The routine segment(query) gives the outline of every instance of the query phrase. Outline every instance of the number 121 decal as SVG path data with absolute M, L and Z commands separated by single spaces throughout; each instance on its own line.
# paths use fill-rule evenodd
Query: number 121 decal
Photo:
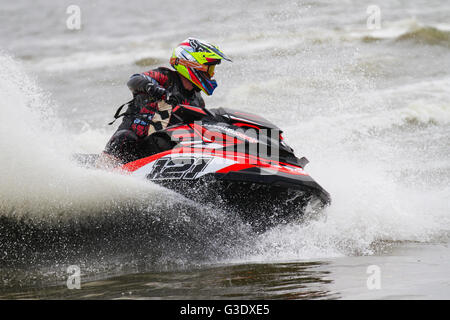
M 211 162 L 212 158 L 200 158 L 180 157 L 175 159 L 165 158 L 159 159 L 155 162 L 151 171 L 147 176 L 147 179 L 153 180 L 164 179 L 195 179 L 197 175 L 205 169 L 207 165 Z

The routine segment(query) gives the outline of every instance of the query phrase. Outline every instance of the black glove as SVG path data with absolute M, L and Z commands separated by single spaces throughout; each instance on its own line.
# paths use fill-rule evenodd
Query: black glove
M 177 95 L 172 92 L 166 91 L 166 97 L 165 101 L 169 104 L 173 106 L 175 106 L 181 103 L 181 99 L 178 98 Z
M 151 82 L 150 82 L 146 85 L 145 89 L 147 93 L 157 101 L 161 100 L 163 96 L 167 94 L 166 91 L 166 89 L 161 86 Z

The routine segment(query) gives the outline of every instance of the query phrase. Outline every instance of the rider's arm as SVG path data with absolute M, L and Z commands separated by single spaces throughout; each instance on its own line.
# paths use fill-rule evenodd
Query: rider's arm
M 156 80 L 148 75 L 144 74 L 133 74 L 127 83 L 128 87 L 134 95 L 142 93 L 146 93 L 148 94 L 157 100 L 161 100 L 165 93 L 165 88 Z
M 133 94 L 146 93 L 146 88 L 149 83 L 152 83 L 156 85 L 159 85 L 157 81 L 154 79 L 144 74 L 133 74 L 127 83 L 128 88 L 130 89 Z

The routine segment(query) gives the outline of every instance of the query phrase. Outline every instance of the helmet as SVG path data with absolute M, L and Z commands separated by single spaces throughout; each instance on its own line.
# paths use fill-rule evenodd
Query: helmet
M 228 61 L 232 61 L 216 46 L 195 38 L 188 38 L 177 46 L 173 51 L 170 63 L 177 72 L 192 82 L 196 86 L 208 95 L 211 95 L 217 86 L 217 82 L 213 78 L 215 66 L 220 63 L 223 58 Z

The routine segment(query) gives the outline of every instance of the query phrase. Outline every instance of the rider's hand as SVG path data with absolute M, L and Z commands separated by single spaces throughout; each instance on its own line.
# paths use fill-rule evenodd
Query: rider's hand
M 151 82 L 147 84 L 145 88 L 147 93 L 156 100 L 158 101 L 162 99 L 163 96 L 167 94 L 166 91 L 166 89 L 154 83 Z
M 165 101 L 169 104 L 173 106 L 177 105 L 181 103 L 180 99 L 176 95 L 171 92 L 167 91 L 166 96 L 166 97 Z

